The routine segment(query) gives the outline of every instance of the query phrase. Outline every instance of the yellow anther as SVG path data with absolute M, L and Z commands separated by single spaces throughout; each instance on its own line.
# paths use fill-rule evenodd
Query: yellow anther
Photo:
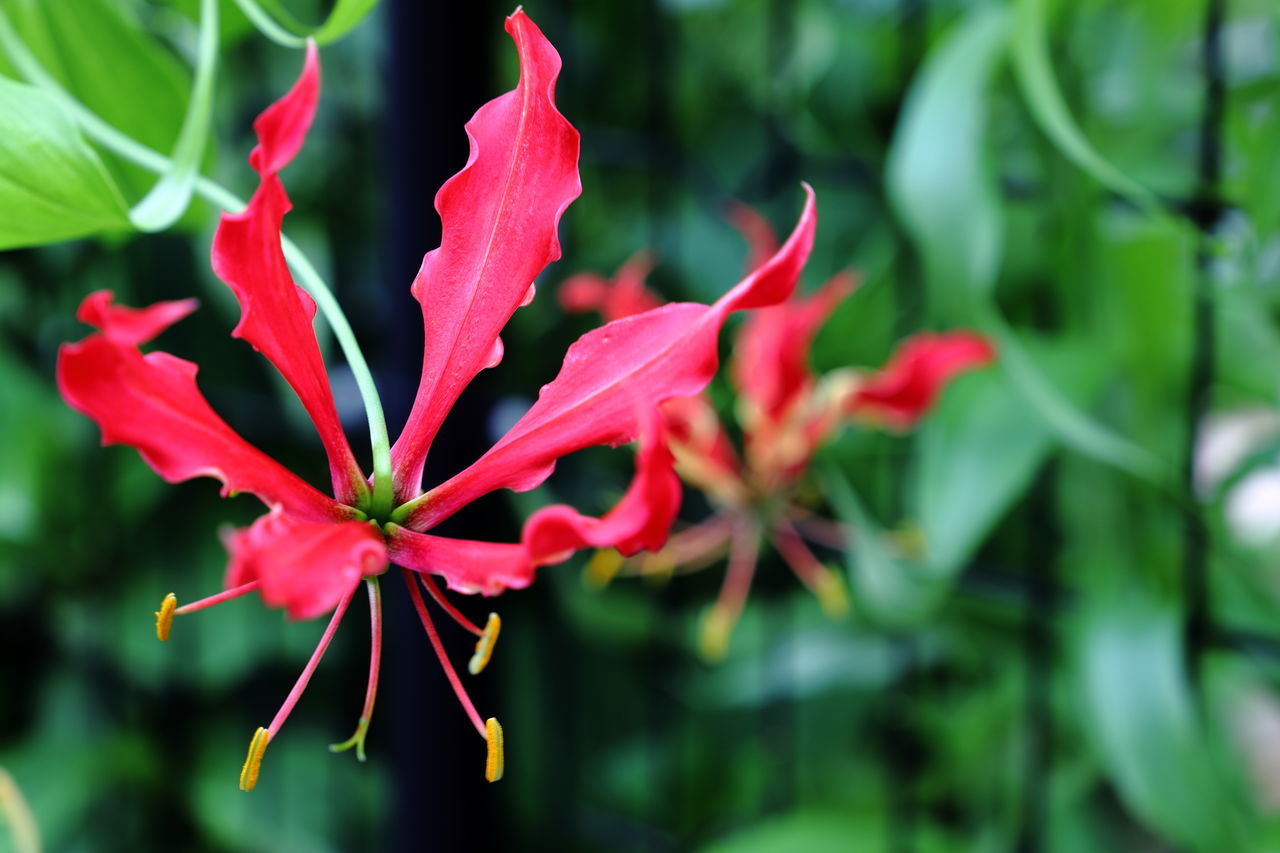
M 614 548 L 603 548 L 595 551 L 585 567 L 584 572 L 584 580 L 591 589 L 602 589 L 608 586 L 616 575 L 624 562 L 624 557 Z
M 485 775 L 487 781 L 496 782 L 502 778 L 504 771 L 504 740 L 503 729 L 495 718 L 488 718 L 486 722 L 486 740 L 488 748 Z
M 242 791 L 251 791 L 257 783 L 261 762 L 271 736 L 267 728 L 258 727 L 251 741 L 246 759 L 242 768 L 239 781 L 239 786 Z
M 849 610 L 849 600 L 845 586 L 838 573 L 827 568 L 817 579 L 813 590 L 823 612 L 830 619 L 840 619 L 846 616 Z
M 155 612 L 156 622 L 156 634 L 159 641 L 168 641 L 174 614 L 177 604 L 177 599 L 173 593 L 168 593 L 162 601 L 160 610 Z
M 473 675 L 480 673 L 488 664 L 501 629 L 501 620 L 498 614 L 490 613 L 483 632 L 475 644 L 475 649 L 468 665 L 469 672 Z
M 707 663 L 718 663 L 726 657 L 735 620 L 732 614 L 724 607 L 713 605 L 704 614 L 701 625 L 698 644 L 699 654 Z

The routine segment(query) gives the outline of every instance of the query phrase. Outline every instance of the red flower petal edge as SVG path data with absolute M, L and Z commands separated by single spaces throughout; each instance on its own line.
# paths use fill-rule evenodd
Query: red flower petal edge
M 930 409 L 941 390 L 955 375 L 990 364 L 995 359 L 995 351 L 989 341 L 976 333 L 960 331 L 944 333 L 923 333 L 912 336 L 902 343 L 883 368 L 865 380 L 848 399 L 846 408 L 850 414 L 871 417 L 897 429 L 909 429 Z
M 426 255 L 411 290 L 423 307 L 425 336 L 422 378 L 408 422 L 392 450 L 397 502 L 414 497 L 421 489 L 421 474 L 432 439 L 458 396 L 477 373 L 501 359 L 499 333 L 516 309 L 530 298 L 535 277 L 562 253 L 556 233 L 560 216 L 581 191 L 577 167 L 579 134 L 556 109 L 553 90 L 562 63 L 556 51 L 523 12 L 519 10 L 505 22 L 519 53 L 521 76 L 517 88 L 484 105 L 466 126 L 471 146 L 468 164 L 442 186 L 434 201 L 442 222 L 442 245 Z

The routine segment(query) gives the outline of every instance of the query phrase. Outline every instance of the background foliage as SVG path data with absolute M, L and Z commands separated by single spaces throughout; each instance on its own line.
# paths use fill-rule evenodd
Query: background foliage
M 722 216 L 729 198 L 757 204 L 781 227 L 796 215 L 801 177 L 818 190 L 821 224 L 808 284 L 853 265 L 865 282 L 819 336 L 815 368 L 879 364 L 900 335 L 921 327 L 975 326 L 1000 341 L 1000 367 L 962 380 L 915 435 L 849 433 L 822 458 L 814 494 L 858 533 L 846 562 L 855 616 L 832 624 L 778 564 L 767 564 L 727 661 L 707 668 L 692 654 L 696 615 L 717 589 L 718 571 L 592 591 L 575 562 L 498 601 L 508 627 L 479 699 L 508 729 L 508 778 L 483 788 L 479 752 L 402 600 L 388 602 L 388 662 L 366 766 L 324 750 L 352 724 L 363 682 L 365 632 L 349 625 L 265 762 L 259 790 L 244 796 L 234 782 L 250 732 L 276 707 L 320 630 L 243 601 L 181 619 L 168 646 L 156 644 L 148 614 L 169 589 L 190 600 L 218 587 L 225 558 L 215 530 L 253 518 L 250 500 L 220 501 L 208 481 L 166 487 L 128 449 L 99 450 L 94 427 L 61 404 L 51 382 L 57 344 L 80 336 L 73 309 L 87 291 L 110 286 L 129 304 L 196 294 L 204 308 L 161 343 L 202 365 L 201 388 L 247 438 L 322 483 L 321 460 L 307 424 L 249 349 L 227 338 L 236 307 L 206 263 L 216 211 L 197 201 L 170 232 L 135 237 L 126 216 L 155 178 L 70 131 L 67 117 L 0 79 L 1 246 L 0 273 L 0 760 L 29 799 L 49 850 L 152 849 L 306 851 L 498 844 L 537 849 L 886 850 L 1269 850 L 1280 846 L 1280 630 L 1276 304 L 1280 279 L 1280 15 L 1268 0 L 962 2 L 958 0 L 650 0 L 626 5 L 550 0 L 527 7 L 565 58 L 558 101 L 583 135 L 583 194 L 561 226 L 566 253 L 505 335 L 509 357 L 465 396 L 437 476 L 462 466 L 555 369 L 565 345 L 588 326 L 556 309 L 553 284 L 578 269 L 610 270 L 642 246 L 660 257 L 652 284 L 670 298 L 712 299 L 735 281 L 746 250 Z M 416 382 L 418 321 L 407 288 L 422 253 L 434 245 L 431 193 L 466 157 L 461 122 L 515 78 L 498 6 L 387 2 L 324 53 L 325 91 L 316 131 L 286 178 L 296 207 L 287 229 L 329 276 L 369 351 L 394 421 Z M 168 152 L 182 125 L 197 48 L 197 4 L 191 0 L 0 0 L 30 51 L 83 103 L 136 140 Z M 202 155 L 204 172 L 243 192 L 251 117 L 289 84 L 301 55 L 262 39 L 233 2 L 222 2 L 213 141 Z M 568 461 L 539 493 L 492 498 L 456 529 L 514 536 L 524 508 L 555 498 L 598 511 L 626 484 L 628 456 L 595 450 Z M 23 132 L 59 141 L 37 150 L 49 170 L 71 169 L 77 188 L 53 207 L 15 206 Z M 353 437 L 363 435 L 359 399 L 341 365 L 334 377 Z M 329 4 L 281 0 L 264 6 L 320 22 Z M 0 53 L 0 74 L 22 76 Z

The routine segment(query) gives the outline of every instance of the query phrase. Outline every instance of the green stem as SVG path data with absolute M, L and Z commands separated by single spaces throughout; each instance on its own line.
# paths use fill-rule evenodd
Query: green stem
M 373 377 L 349 323 L 327 284 L 297 245 L 282 233 L 282 245 L 285 257 L 331 327 L 360 391 L 369 425 L 374 471 L 374 489 L 369 515 L 376 518 L 385 517 L 392 508 L 392 486 L 390 444 L 384 413 Z M 0 10 L 0 46 L 27 80 L 57 98 L 89 136 L 111 151 L 150 171 L 163 175 L 171 169 L 171 161 L 163 155 L 120 132 L 77 101 L 43 68 L 22 42 L 10 25 L 4 13 Z M 203 176 L 195 180 L 196 193 L 226 211 L 240 211 L 246 203 L 217 183 Z

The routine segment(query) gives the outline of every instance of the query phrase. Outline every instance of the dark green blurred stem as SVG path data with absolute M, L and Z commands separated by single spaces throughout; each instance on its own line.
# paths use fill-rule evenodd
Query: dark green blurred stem
M 1197 190 L 1192 214 L 1200 230 L 1196 257 L 1199 274 L 1193 298 L 1194 341 L 1186 404 L 1186 443 L 1183 464 L 1183 480 L 1190 504 L 1184 529 L 1183 594 L 1186 611 L 1185 627 L 1187 664 L 1193 682 L 1199 677 L 1200 655 L 1210 642 L 1212 607 L 1208 580 L 1210 543 L 1208 527 L 1194 495 L 1195 457 L 1201 423 L 1211 408 L 1215 365 L 1213 241 L 1224 208 L 1218 193 L 1222 169 L 1222 141 L 1226 94 L 1221 39 L 1221 33 L 1226 10 L 1225 0 L 1207 0 L 1201 48 L 1204 82 L 1204 105 L 1199 136 Z

